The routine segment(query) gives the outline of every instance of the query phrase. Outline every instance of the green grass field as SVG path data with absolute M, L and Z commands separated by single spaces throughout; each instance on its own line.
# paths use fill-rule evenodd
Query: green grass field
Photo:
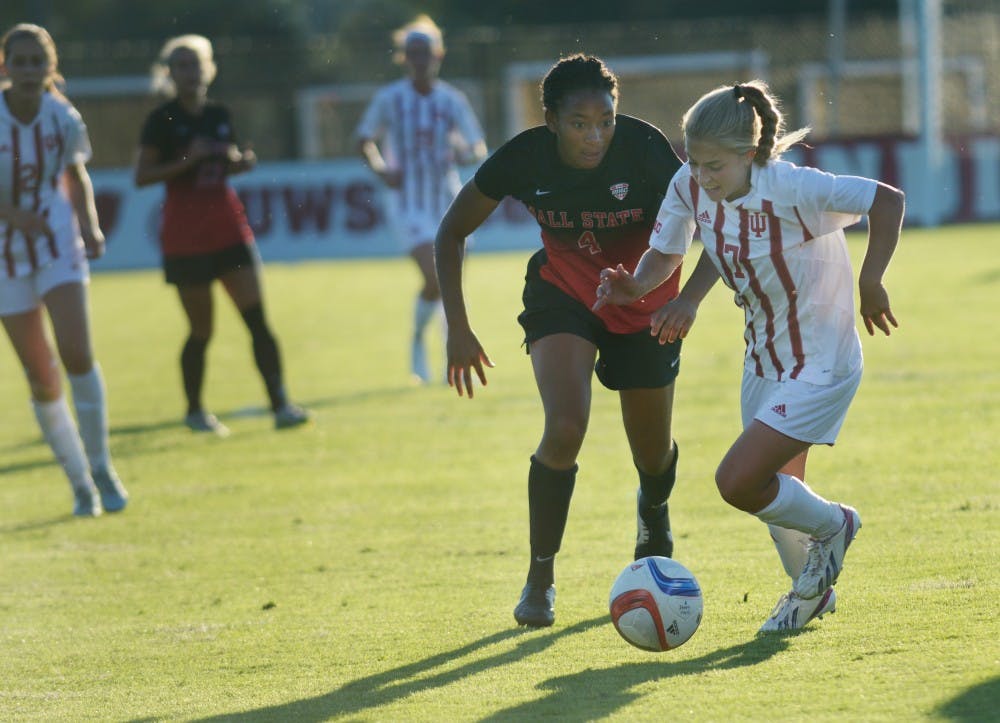
M 635 477 L 614 394 L 598 386 L 557 576 L 557 625 L 544 631 L 515 628 L 512 615 L 527 563 L 526 471 L 541 430 L 541 411 L 516 322 L 526 253 L 470 256 L 466 284 L 473 324 L 497 367 L 470 403 L 443 385 L 417 389 L 407 382 L 406 340 L 416 273 L 403 259 L 267 266 L 268 311 L 283 347 L 290 390 L 317 418 L 304 430 L 273 432 L 243 326 L 220 293 L 216 338 L 210 349 L 206 402 L 234 432 L 228 440 L 196 436 L 180 425 L 183 408 L 177 360 L 184 331 L 179 306 L 157 272 L 96 275 L 91 285 L 96 347 L 109 386 L 113 453 L 133 500 L 125 513 L 89 520 L 72 519 L 70 489 L 37 432 L 18 365 L 6 341 L 0 355 L 0 720 L 204 721 L 805 720 L 996 720 L 1000 709 L 1000 458 L 999 226 L 906 231 L 886 281 L 901 328 L 888 339 L 864 337 L 866 376 L 836 447 L 814 449 L 808 479 L 819 492 L 857 506 L 865 521 L 840 582 L 838 612 L 791 636 L 756 638 L 754 634 L 787 584 L 763 524 L 721 502 L 712 480 L 716 464 L 737 432 L 742 316 L 721 287 L 708 298 L 685 348 L 675 407 L 675 433 L 682 448 L 679 480 L 671 501 L 677 558 L 696 573 L 706 596 L 700 631 L 679 650 L 654 655 L 626 646 L 608 622 L 607 595 L 633 544 Z M 864 239 L 854 235 L 851 250 L 860 259 Z

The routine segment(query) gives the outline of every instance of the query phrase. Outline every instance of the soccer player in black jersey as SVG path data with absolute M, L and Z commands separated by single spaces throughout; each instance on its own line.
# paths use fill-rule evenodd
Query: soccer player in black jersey
M 606 306 L 592 313 L 601 269 L 621 264 L 632 269 L 645 249 L 670 178 L 682 165 L 661 131 L 637 118 L 617 114 L 618 79 L 599 58 L 579 54 L 558 60 L 540 84 L 546 123 L 519 134 L 494 153 L 463 188 L 442 221 L 436 239 L 436 263 L 448 325 L 447 359 L 449 384 L 473 398 L 472 372 L 486 385 L 485 367 L 494 366 L 469 324 L 462 287 L 462 266 L 466 238 L 486 220 L 506 195 L 521 201 L 538 221 L 543 247 L 529 261 L 523 294 L 524 310 L 519 316 L 546 418 L 542 438 L 530 462 L 528 485 L 531 560 L 527 580 L 513 615 L 519 624 L 539 627 L 553 625 L 555 592 L 553 562 L 561 544 L 577 470 L 576 460 L 588 426 L 593 372 L 605 387 L 619 392 L 623 421 L 639 479 L 636 559 L 650 555 L 673 555 L 667 501 L 675 480 L 677 451 L 671 432 L 673 383 L 678 371 L 681 340 L 662 346 L 650 333 L 650 314 L 677 294 L 679 272 L 648 295 L 628 306 Z

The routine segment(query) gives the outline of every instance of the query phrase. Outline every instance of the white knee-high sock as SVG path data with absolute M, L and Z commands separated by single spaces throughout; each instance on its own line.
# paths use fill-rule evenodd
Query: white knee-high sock
M 46 402 L 31 400 L 35 415 L 46 441 L 74 487 L 87 487 L 92 485 L 89 467 L 80 437 L 64 396 L 54 401 Z
M 100 367 L 95 363 L 90 371 L 81 375 L 68 375 L 73 397 L 73 401 L 79 427 L 79 434 L 92 470 L 108 468 L 110 464 L 108 442 L 108 420 L 105 389 Z
M 768 525 L 771 538 L 776 548 L 786 573 L 794 580 L 798 578 L 806 564 L 807 555 L 806 550 L 810 537 L 807 533 L 792 529 L 782 527 L 772 524 Z
M 415 301 L 414 314 L 414 339 L 421 339 L 427 325 L 441 306 L 440 300 L 428 300 L 419 295 Z
M 825 538 L 837 532 L 843 523 L 843 516 L 838 505 L 817 495 L 804 483 L 794 476 L 778 473 L 779 490 L 774 500 L 763 509 L 755 513 L 758 518 L 767 523 L 804 532 L 815 538 Z

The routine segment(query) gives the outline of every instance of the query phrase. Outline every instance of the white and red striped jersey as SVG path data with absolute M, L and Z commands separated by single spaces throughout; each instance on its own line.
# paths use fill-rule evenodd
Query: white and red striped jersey
M 38 114 L 28 123 L 22 123 L 11 114 L 4 99 L 0 93 L 0 205 L 24 209 L 45 217 L 54 234 L 52 238 L 40 237 L 30 243 L 22 234 L 4 221 L 0 221 L 0 239 L 3 245 L 0 275 L 10 277 L 27 275 L 82 242 L 73 210 L 62 183 L 62 175 L 68 165 L 87 162 L 91 156 L 91 148 L 85 124 L 77 110 L 66 100 L 44 92 Z
M 823 385 L 858 368 L 862 362 L 860 341 L 855 326 L 854 279 L 843 229 L 857 222 L 870 209 L 878 185 L 874 180 L 852 176 L 839 176 L 781 161 L 770 161 L 763 167 L 752 165 L 750 193 L 734 202 L 713 202 L 699 187 L 686 163 L 673 177 L 659 213 L 649 245 L 664 253 L 685 253 L 696 228 L 724 283 L 734 291 L 735 302 L 745 313 L 746 368 L 757 376 L 780 381 L 792 378 Z
M 429 95 L 419 93 L 408 78 L 403 78 L 379 89 L 364 113 L 355 133 L 357 138 L 375 140 L 389 168 L 401 170 L 402 186 L 395 190 L 397 213 L 429 214 L 438 222 L 461 187 L 456 164 L 456 148 L 464 144 L 470 148 L 483 139 L 482 129 L 464 93 L 444 81 L 436 80 Z

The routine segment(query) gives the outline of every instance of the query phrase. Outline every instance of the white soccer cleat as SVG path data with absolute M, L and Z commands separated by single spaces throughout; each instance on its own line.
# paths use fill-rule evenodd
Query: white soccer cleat
M 793 591 L 782 595 L 768 619 L 759 630 L 757 634 L 777 631 L 796 630 L 803 628 L 807 623 L 815 618 L 821 618 L 824 614 L 835 612 L 836 598 L 834 588 L 828 587 L 823 595 L 808 599 L 801 598 Z
M 793 591 L 802 599 L 812 599 L 820 596 L 830 587 L 835 584 L 842 568 L 845 554 L 861 526 L 860 517 L 855 509 L 844 505 L 839 505 L 844 517 L 844 522 L 839 531 L 822 540 L 811 537 L 807 551 L 807 562 L 802 572 L 793 584 Z

